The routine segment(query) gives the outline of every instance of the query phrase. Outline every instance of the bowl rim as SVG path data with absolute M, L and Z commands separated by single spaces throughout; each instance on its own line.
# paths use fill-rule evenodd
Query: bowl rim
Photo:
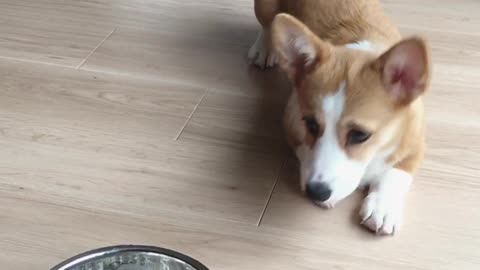
M 209 270 L 208 268 L 198 261 L 184 254 L 168 249 L 154 246 L 140 245 L 117 245 L 115 246 L 111 246 L 99 248 L 93 250 L 87 251 L 72 257 L 62 262 L 50 269 L 51 270 L 63 270 L 68 269 L 65 267 L 70 267 L 75 266 L 71 263 L 85 263 L 98 258 L 104 257 L 113 253 L 120 252 L 145 252 L 156 253 L 161 255 L 165 255 L 179 260 L 184 262 L 192 266 L 197 270 Z

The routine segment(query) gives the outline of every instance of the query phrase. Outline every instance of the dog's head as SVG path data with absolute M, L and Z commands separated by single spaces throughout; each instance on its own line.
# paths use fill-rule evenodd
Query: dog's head
M 406 115 L 412 113 L 412 106 L 425 91 L 429 81 L 429 59 L 426 45 L 420 38 L 403 39 L 381 55 L 372 52 L 353 49 L 342 46 L 335 46 L 320 39 L 298 20 L 289 15 L 279 14 L 272 23 L 272 34 L 273 46 L 280 57 L 280 65 L 292 80 L 297 96 L 305 133 L 302 143 L 308 147 L 308 158 L 302 159 L 302 188 L 316 201 L 331 205 L 347 196 L 356 189 L 372 162 L 382 156 L 396 148 L 409 124 Z

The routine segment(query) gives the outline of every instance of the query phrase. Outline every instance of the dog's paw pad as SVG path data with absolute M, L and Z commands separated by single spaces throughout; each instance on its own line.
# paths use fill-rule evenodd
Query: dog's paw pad
M 387 198 L 376 192 L 368 195 L 365 200 L 360 211 L 361 223 L 370 230 L 380 235 L 391 235 L 395 233 L 395 231 L 399 229 L 402 220 L 403 204 L 403 200 L 400 198 Z

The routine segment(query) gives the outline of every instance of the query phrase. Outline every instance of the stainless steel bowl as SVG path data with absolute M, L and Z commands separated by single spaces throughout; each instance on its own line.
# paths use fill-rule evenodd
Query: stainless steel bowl
M 209 270 L 199 262 L 183 254 L 170 250 L 156 247 L 128 245 L 129 246 L 116 246 L 103 248 L 94 250 L 78 255 L 59 264 L 50 270 Z

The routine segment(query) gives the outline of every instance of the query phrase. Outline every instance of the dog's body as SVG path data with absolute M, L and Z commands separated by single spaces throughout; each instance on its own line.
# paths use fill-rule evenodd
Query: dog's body
M 292 81 L 295 89 L 288 103 L 285 114 L 285 124 L 289 143 L 296 153 L 301 163 L 301 187 L 313 201 L 329 209 L 361 185 L 369 185 L 369 194 L 363 204 L 360 215 L 367 228 L 382 234 L 392 234 L 401 222 L 405 195 L 408 190 L 414 172 L 423 157 L 424 145 L 423 105 L 422 97 L 429 83 L 430 65 L 426 46 L 422 40 L 417 38 L 402 40 L 398 31 L 389 20 L 376 0 L 255 0 L 255 14 L 263 28 L 258 39 L 249 51 L 249 57 L 257 66 L 270 67 L 279 62 Z

